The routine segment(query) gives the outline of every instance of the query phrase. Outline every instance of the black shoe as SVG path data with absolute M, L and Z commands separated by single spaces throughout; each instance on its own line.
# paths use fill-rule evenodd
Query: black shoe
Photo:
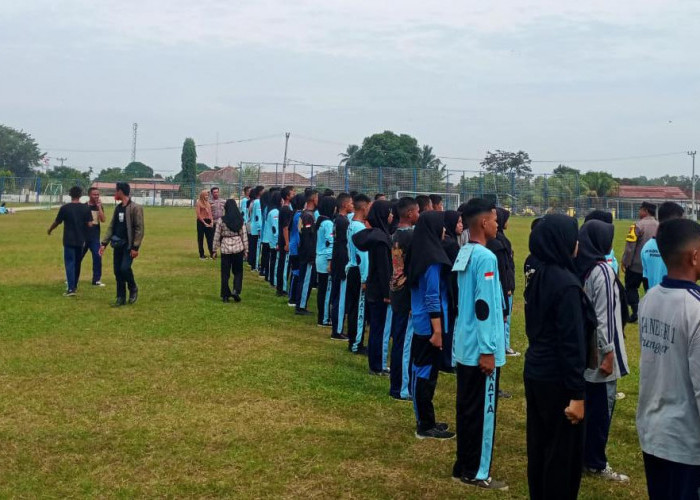
M 398 401 L 407 402 L 411 402 L 414 400 L 410 397 L 406 397 L 406 398 L 399 396 L 397 396 L 390 394 L 390 397 L 395 400 Z
M 287 293 L 286 293 L 282 291 L 277 291 L 276 294 L 277 297 L 287 297 Z
M 351 351 L 354 353 L 352 354 L 363 355 L 367 355 L 368 353 L 367 349 L 365 346 L 361 346 L 355 351 Z
M 305 316 L 312 314 L 311 312 L 306 309 L 296 309 L 295 312 L 296 315 L 300 315 Z
M 237 303 L 241 302 L 241 298 L 239 294 L 238 293 L 234 293 L 232 296 L 233 300 Z
M 229 297 L 222 297 L 222 300 L 224 303 L 228 303 L 229 301 Z
M 415 436 L 419 439 L 427 439 L 446 440 L 455 438 L 455 433 L 441 430 L 435 427 L 426 431 L 416 431 Z
M 348 337 L 346 336 L 347 335 L 334 333 L 329 337 L 333 340 L 348 341 Z
M 435 427 L 437 429 L 443 431 L 447 431 L 449 428 L 449 424 L 444 422 L 436 422 Z
M 629 322 L 630 324 L 634 324 L 638 322 L 638 315 L 635 313 L 633 313 L 629 318 Z
M 111 304 L 111 307 L 120 307 L 125 305 L 126 303 L 126 302 L 125 298 L 119 297 L 115 300 L 115 302 Z
M 373 376 L 387 377 L 390 375 L 386 372 L 382 371 L 375 371 L 370 369 L 369 372 L 369 374 Z
M 64 292 L 63 296 L 67 297 L 71 297 L 76 296 L 76 290 L 66 290 L 68 291 Z
M 508 486 L 505 482 L 494 480 L 491 478 L 485 479 L 487 480 L 470 479 L 464 476 L 460 477 L 454 477 L 453 475 L 453 480 L 462 484 L 484 489 L 500 491 L 508 491 Z
M 131 290 L 129 295 L 129 299 L 128 300 L 129 304 L 133 304 L 137 301 L 138 297 L 138 288 L 134 288 L 136 289 Z
M 503 390 L 499 389 L 498 393 L 498 397 L 502 399 L 510 399 L 512 398 L 512 394 Z

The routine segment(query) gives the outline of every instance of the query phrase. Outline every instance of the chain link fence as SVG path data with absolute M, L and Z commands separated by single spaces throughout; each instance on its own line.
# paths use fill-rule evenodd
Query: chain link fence
M 592 209 L 603 209 L 613 212 L 616 218 L 634 219 L 642 199 L 590 196 L 578 175 L 530 174 L 522 176 L 476 171 L 448 169 L 380 168 L 319 165 L 290 161 L 286 167 L 281 163 L 242 162 L 238 165 L 202 172 L 195 183 L 181 183 L 160 179 L 138 179 L 129 181 L 135 201 L 148 206 L 192 206 L 202 190 L 218 186 L 222 197 L 240 198 L 246 186 L 262 185 L 267 187 L 290 185 L 300 190 L 310 186 L 320 191 L 330 189 L 336 193 L 356 191 L 371 196 L 381 193 L 392 199 L 400 192 L 407 193 L 429 192 L 442 194 L 450 204 L 476 197 L 486 198 L 501 206 L 508 208 L 514 215 L 535 216 L 556 212 L 582 217 Z M 85 179 L 48 179 L 38 176 L 29 178 L 0 177 L 0 201 L 12 204 L 34 204 L 49 207 L 70 201 L 68 190 L 75 185 L 82 186 L 85 196 L 89 187 L 94 186 L 100 188 L 105 204 L 114 194 L 116 181 L 89 181 Z M 691 205 L 689 200 L 680 200 L 681 204 Z

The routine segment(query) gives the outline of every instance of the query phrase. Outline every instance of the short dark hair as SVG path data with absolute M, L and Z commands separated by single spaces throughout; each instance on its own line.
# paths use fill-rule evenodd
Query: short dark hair
M 93 186 L 88 189 L 88 194 L 93 193 L 91 192 L 95 191 L 99 190 L 99 188 L 95 186 Z
M 307 202 L 311 200 L 314 196 L 319 194 L 320 193 L 316 190 L 311 188 L 307 188 L 306 190 L 305 188 L 305 201 Z
M 367 204 L 371 202 L 370 198 L 366 195 L 361 193 L 360 194 L 356 194 L 353 198 L 353 202 L 355 205 L 360 204 Z
M 681 262 L 682 253 L 690 243 L 700 240 L 700 225 L 692 220 L 680 218 L 668 220 L 660 224 L 657 234 L 656 239 L 659 250 L 663 260 L 669 268 L 678 266 Z
M 349 194 L 353 199 L 357 194 L 358 196 L 359 192 L 355 190 L 351 190 L 349 193 Z
M 462 213 L 463 222 L 465 222 L 468 226 L 473 221 L 475 217 L 484 213 L 489 212 L 495 209 L 495 204 L 488 200 L 480 198 L 471 198 L 466 204 Z
M 251 191 L 251 186 L 245 186 L 243 189 L 243 193 L 245 194 L 249 193 L 250 189 Z
M 424 212 L 429 204 L 433 203 L 432 202 L 429 196 L 425 195 L 419 195 L 415 197 L 415 199 L 419 208 L 419 212 Z
M 674 202 L 667 201 L 661 204 L 658 209 L 658 219 L 660 223 L 664 222 L 671 219 L 683 218 L 685 214 L 684 208 Z
M 655 217 L 656 215 L 657 207 L 655 204 L 648 202 L 644 202 L 641 204 L 641 208 L 646 210 L 650 215 Z
M 344 203 L 348 200 L 353 198 L 347 193 L 343 192 L 337 196 L 336 201 L 338 208 L 341 208 Z
M 326 188 L 323 193 L 323 196 L 326 197 L 330 197 L 334 196 L 334 192 L 332 189 L 328 188 Z
M 124 195 L 129 196 L 130 194 L 130 185 L 126 182 L 117 182 L 116 185 L 116 191 L 121 191 Z
M 598 220 L 606 223 L 613 224 L 613 217 L 612 213 L 602 210 L 593 210 L 585 216 L 584 221 L 585 222 L 592 220 Z
M 285 186 L 281 191 L 281 195 L 282 199 L 286 200 L 289 196 L 292 191 L 294 190 L 293 186 Z
M 439 195 L 435 194 L 430 194 L 429 197 L 431 201 L 431 202 L 434 207 L 438 205 L 442 202 L 443 198 Z
M 387 196 L 383 193 L 376 193 L 374 197 L 375 202 L 376 201 L 383 197 L 385 197 Z
M 212 195 L 215 190 L 218 190 L 216 191 L 220 190 L 218 186 L 214 186 L 210 188 L 210 193 L 212 193 Z
M 74 186 L 69 189 L 69 194 L 71 198 L 72 199 L 76 199 L 81 197 L 82 195 L 82 188 L 79 186 Z
M 409 197 L 403 197 L 398 200 L 397 207 L 398 216 L 402 218 L 407 216 L 407 212 L 413 207 L 416 207 L 418 204 L 415 198 Z
M 538 217 L 534 219 L 533 219 L 531 223 L 531 230 L 535 230 L 533 229 L 542 222 L 543 218 L 542 217 Z

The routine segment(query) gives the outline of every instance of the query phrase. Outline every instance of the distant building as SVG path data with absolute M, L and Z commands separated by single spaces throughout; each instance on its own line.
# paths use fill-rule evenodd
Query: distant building
M 198 180 L 205 186 L 211 187 L 217 185 L 237 185 L 240 183 L 239 178 L 239 167 L 228 166 L 217 170 L 209 170 L 202 172 L 198 175 Z M 246 175 L 243 180 L 243 184 L 248 185 L 281 186 L 282 182 L 282 173 L 281 168 L 276 171 L 264 171 L 254 172 L 253 175 Z M 311 180 L 297 173 L 287 171 L 284 177 L 284 184 L 299 187 L 306 187 L 311 185 Z

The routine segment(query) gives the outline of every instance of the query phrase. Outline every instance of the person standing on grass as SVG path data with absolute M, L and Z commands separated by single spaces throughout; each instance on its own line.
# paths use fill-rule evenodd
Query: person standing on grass
M 129 294 L 129 304 L 135 303 L 138 297 L 138 289 L 132 269 L 133 260 L 137 258 L 144 235 L 144 221 L 143 208 L 130 199 L 130 184 L 123 182 L 117 182 L 116 187 L 115 200 L 121 203 L 115 209 L 113 216 L 100 248 L 101 257 L 109 243 L 114 251 L 113 260 L 117 297 L 113 306 L 117 307 L 122 306 L 126 303 L 126 291 L 128 286 Z
M 268 274 L 269 258 L 269 252 L 270 248 L 269 241 L 269 227 L 267 227 L 267 215 L 270 209 L 270 203 L 272 194 L 271 190 L 265 190 L 260 197 L 261 223 L 259 245 L 259 255 L 258 262 L 259 276 L 267 278 Z
M 597 322 L 596 334 L 592 337 L 588 347 L 588 365 L 584 375 L 586 382 L 586 438 L 584 448 L 584 467 L 589 475 L 613 481 L 628 482 L 630 477 L 616 472 L 609 466 L 605 452 L 617 393 L 617 380 L 629 373 L 623 330 L 627 319 L 627 311 L 621 311 L 624 304 L 623 290 L 613 270 L 606 262 L 606 256 L 612 247 L 614 236 L 614 226 L 594 219 L 584 224 L 579 233 L 579 250 L 575 263 L 586 294 L 596 312 Z
M 205 238 L 207 243 L 210 258 L 214 259 L 213 248 L 213 220 L 211 204 L 209 202 L 209 192 L 206 190 L 202 190 L 196 203 L 195 208 L 197 220 L 197 240 L 200 260 L 206 260 L 203 243 Z
M 389 233 L 389 229 L 392 219 L 391 202 L 384 200 L 374 201 L 369 211 L 367 218 L 370 227 L 354 234 L 352 240 L 356 248 L 360 251 L 367 252 L 368 260 L 368 273 L 366 283 L 366 300 L 369 320 L 368 353 L 369 375 L 389 376 L 385 363 L 389 343 L 391 319 L 390 304 L 390 281 L 392 273 L 391 264 L 391 237 Z
M 251 190 L 250 199 L 248 206 L 250 229 L 250 233 L 248 258 L 251 270 L 258 270 L 259 244 L 259 240 L 262 227 L 262 216 L 260 204 L 260 197 L 264 190 L 264 186 L 257 186 Z
M 605 223 L 609 224 L 613 224 L 613 217 L 612 213 L 606 211 L 600 210 L 594 210 L 585 216 L 584 223 L 593 220 L 598 220 Z M 606 257 L 606 261 L 612 268 L 616 275 L 620 274 L 619 273 L 619 264 L 617 259 L 615 255 L 614 248 L 611 248 L 610 253 Z
M 685 500 L 697 499 L 700 492 L 700 287 L 696 284 L 700 277 L 700 225 L 688 219 L 672 219 L 661 224 L 656 239 L 659 251 L 668 270 L 660 285 L 650 289 L 641 303 L 639 325 L 641 352 L 639 384 L 639 398 L 636 421 L 643 458 L 650 500 L 674 499 Z
M 305 195 L 301 194 L 297 194 L 292 201 L 292 206 L 294 213 L 290 227 L 290 248 L 289 252 L 290 272 L 290 280 L 288 306 L 292 307 L 296 307 L 299 290 L 299 279 L 300 271 L 298 251 L 299 249 L 299 223 L 305 203 Z
M 347 341 L 348 337 L 343 334 L 343 329 L 345 317 L 346 279 L 345 269 L 348 262 L 347 230 L 354 211 L 352 197 L 346 193 L 340 193 L 337 199 L 338 212 L 333 222 L 333 230 L 334 242 L 331 260 L 331 279 L 332 283 L 331 294 L 331 318 L 332 328 L 331 339 L 343 341 Z
M 578 495 L 583 464 L 584 434 L 584 402 L 586 385 L 584 375 L 586 364 L 586 340 L 596 329 L 595 313 L 587 298 L 577 275 L 574 261 L 578 246 L 578 227 L 576 219 L 563 215 L 545 215 L 534 227 L 530 235 L 529 244 L 534 272 L 530 275 L 525 292 L 525 320 L 529 346 L 525 354 L 524 380 L 527 414 L 527 471 L 530 497 L 534 500 L 575 500 Z
M 656 235 L 658 224 L 655 218 L 657 206 L 651 203 L 643 202 L 639 210 L 639 219 L 630 229 L 626 239 L 626 245 L 622 260 L 623 269 L 625 274 L 625 285 L 627 297 L 627 301 L 632 312 L 630 319 L 630 323 L 636 323 L 638 314 L 639 294 L 639 286 L 643 285 L 645 292 L 649 287 L 643 276 L 641 252 L 645 244 Z
M 82 260 L 89 250 L 92 255 L 92 285 L 100 287 L 106 286 L 101 282 L 102 268 L 102 258 L 99 253 L 100 243 L 100 224 L 105 222 L 106 219 L 100 197 L 99 189 L 95 187 L 91 187 L 88 191 L 89 201 L 88 199 L 87 206 L 90 210 L 92 218 L 92 226 L 87 228 L 86 233 L 86 242 L 81 259 Z M 75 282 L 79 281 L 80 266 L 78 266 L 78 276 Z
M 223 217 L 217 222 L 214 238 L 214 246 L 215 252 L 221 252 L 221 280 L 220 295 L 223 302 L 228 302 L 231 297 L 237 302 L 241 301 L 240 295 L 242 290 L 243 274 L 243 263 L 247 256 L 248 248 L 247 232 L 243 223 L 243 218 L 234 199 L 229 199 L 225 201 Z M 233 273 L 233 292 L 230 287 L 229 280 Z
M 412 364 L 412 394 L 416 425 L 415 437 L 419 439 L 451 439 L 456 435 L 449 431 L 447 424 L 436 421 L 433 399 L 438 379 L 442 345 L 442 336 L 447 324 L 447 284 L 444 278 L 444 268 L 449 267 L 450 262 L 442 244 L 444 233 L 444 212 L 430 212 L 420 215 L 416 225 L 407 257 L 408 282 L 411 287 L 411 303 L 414 331 L 411 350 Z
M 289 249 L 290 239 L 290 227 L 294 213 L 290 205 L 295 195 L 293 186 L 287 186 L 281 190 L 281 198 L 282 206 L 279 211 L 278 227 L 279 231 L 277 249 L 276 278 L 276 294 L 278 297 L 285 296 L 288 290 Z
M 369 197 L 363 194 L 358 194 L 353 199 L 354 214 L 347 231 L 348 263 L 346 267 L 346 277 L 347 275 L 345 310 L 348 317 L 347 323 L 348 329 L 348 348 L 352 353 L 361 355 L 368 353 L 363 344 L 365 319 L 365 302 L 366 282 L 368 274 L 368 253 L 358 250 L 351 237 L 366 228 L 366 219 L 371 203 Z
M 224 214 L 224 208 L 225 200 L 220 197 L 220 191 L 218 187 L 212 187 L 210 191 L 211 195 L 211 202 L 212 218 L 215 225 L 223 216 Z
M 487 200 L 475 198 L 469 201 L 462 212 L 464 224 L 469 229 L 469 242 L 460 250 L 452 270 L 457 273 L 458 289 L 458 315 L 455 326 L 454 345 L 454 357 L 457 381 L 456 410 L 457 445 L 456 459 L 452 472 L 453 479 L 463 484 L 491 490 L 507 490 L 508 486 L 504 482 L 492 479 L 490 475 L 494 446 L 500 372 L 505 363 L 504 313 L 505 301 L 500 283 L 497 257 L 485 246 L 497 236 L 498 226 L 495 206 Z
M 390 396 L 396 400 L 412 401 L 410 386 L 411 372 L 411 349 L 413 333 L 413 324 L 411 318 L 411 288 L 407 277 L 406 257 L 412 241 L 414 227 L 419 217 L 418 205 L 415 199 L 410 197 L 404 197 L 399 200 L 397 207 L 399 222 L 391 240 L 392 272 L 390 283 L 390 296 L 392 312 L 391 332 L 392 342 L 390 382 Z
M 300 315 L 305 315 L 312 314 L 307 309 L 308 300 L 311 292 L 311 284 L 315 261 L 316 253 L 316 240 L 315 213 L 317 209 L 319 197 L 318 191 L 311 189 L 306 196 L 305 206 L 299 218 L 299 246 L 298 250 L 299 266 L 299 289 L 296 304 L 295 314 Z
M 49 236 L 58 225 L 64 224 L 63 238 L 64 254 L 64 263 L 66 275 L 67 289 L 63 296 L 75 296 L 78 284 L 80 262 L 83 256 L 87 230 L 91 228 L 93 223 L 90 209 L 79 201 L 83 190 L 78 186 L 74 186 L 68 191 L 72 201 L 61 206 L 54 221 L 47 230 Z
M 330 274 L 331 266 L 331 261 L 334 243 L 333 224 L 337 203 L 335 198 L 331 196 L 325 196 L 320 199 L 318 208 L 319 216 L 315 222 L 315 226 L 317 235 L 316 242 L 316 257 L 315 264 L 318 278 L 317 297 L 317 326 L 328 327 L 332 326 L 331 319 L 331 301 L 332 279 Z
M 282 201 L 281 192 L 277 190 L 271 193 L 267 218 L 264 231 L 267 235 L 267 240 L 269 247 L 269 252 L 267 270 L 265 278 L 271 286 L 276 287 L 277 265 L 277 250 L 279 239 L 279 213 Z
M 660 284 L 667 273 L 667 269 L 659 252 L 656 237 L 649 239 L 642 249 L 641 253 L 641 257 L 643 272 L 643 277 L 646 281 L 649 289 Z M 682 218 L 685 213 L 683 208 L 679 205 L 673 202 L 665 202 L 659 206 L 658 213 L 658 219 L 660 224 L 668 220 Z
M 448 286 L 448 320 L 446 330 L 443 334 L 443 345 L 440 368 L 440 371 L 447 373 L 454 373 L 453 360 L 453 339 L 454 329 L 458 308 L 458 289 L 456 273 L 448 272 L 446 278 Z M 445 236 L 443 240 L 443 245 L 452 265 L 455 261 L 460 249 L 459 238 L 463 231 L 463 224 L 460 213 L 456 211 L 445 211 Z

